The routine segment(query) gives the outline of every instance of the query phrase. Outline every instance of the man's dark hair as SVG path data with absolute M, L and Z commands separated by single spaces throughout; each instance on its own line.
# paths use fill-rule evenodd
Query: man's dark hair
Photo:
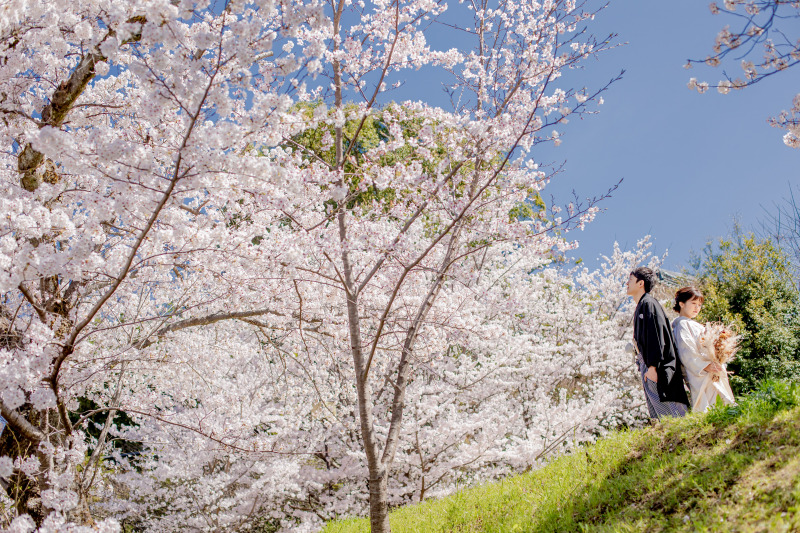
M 635 269 L 629 274 L 635 276 L 639 280 L 644 281 L 644 288 L 646 293 L 649 293 L 657 281 L 657 276 L 653 270 L 647 267 L 639 267 Z

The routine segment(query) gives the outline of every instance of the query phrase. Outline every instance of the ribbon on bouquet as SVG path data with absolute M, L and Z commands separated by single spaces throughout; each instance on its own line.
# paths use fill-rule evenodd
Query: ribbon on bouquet
M 721 396 L 731 404 L 735 403 L 732 391 L 729 384 L 728 377 L 726 372 L 720 373 L 716 373 L 708 372 L 702 384 L 694 403 L 693 410 L 697 409 L 700 402 L 709 386 L 713 385 L 717 390 Z

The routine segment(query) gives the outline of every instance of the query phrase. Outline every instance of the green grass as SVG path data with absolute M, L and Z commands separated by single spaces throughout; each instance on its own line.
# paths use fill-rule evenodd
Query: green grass
M 557 459 L 540 470 L 460 492 L 448 498 L 395 509 L 390 516 L 393 533 L 474 532 L 649 532 L 653 531 L 764 532 L 800 531 L 800 385 L 771 381 L 733 407 L 716 406 L 709 414 L 673 419 L 646 429 L 613 433 L 599 442 Z M 366 519 L 352 519 L 328 523 L 325 533 L 353 533 L 370 531 Z

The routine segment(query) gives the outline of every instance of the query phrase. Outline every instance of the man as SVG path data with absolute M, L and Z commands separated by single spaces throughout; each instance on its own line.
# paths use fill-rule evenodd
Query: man
M 689 402 L 684 386 L 681 365 L 677 355 L 671 327 L 662 307 L 650 293 L 656 281 L 655 273 L 648 267 L 638 267 L 630 274 L 627 286 L 627 292 L 637 303 L 634 319 L 634 344 L 651 422 L 664 416 L 683 416 L 687 413 Z

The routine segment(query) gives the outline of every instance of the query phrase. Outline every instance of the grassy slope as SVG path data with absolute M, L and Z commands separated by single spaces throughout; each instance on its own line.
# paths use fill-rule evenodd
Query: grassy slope
M 538 471 L 461 492 L 446 499 L 395 509 L 391 515 L 392 532 L 527 532 L 572 531 L 613 532 L 654 531 L 800 531 L 800 385 L 774 382 L 742 400 L 736 408 L 718 407 L 707 415 L 694 415 L 641 430 L 615 433 L 570 455 L 559 458 Z M 368 522 L 360 519 L 329 523 L 325 533 L 369 532 Z

